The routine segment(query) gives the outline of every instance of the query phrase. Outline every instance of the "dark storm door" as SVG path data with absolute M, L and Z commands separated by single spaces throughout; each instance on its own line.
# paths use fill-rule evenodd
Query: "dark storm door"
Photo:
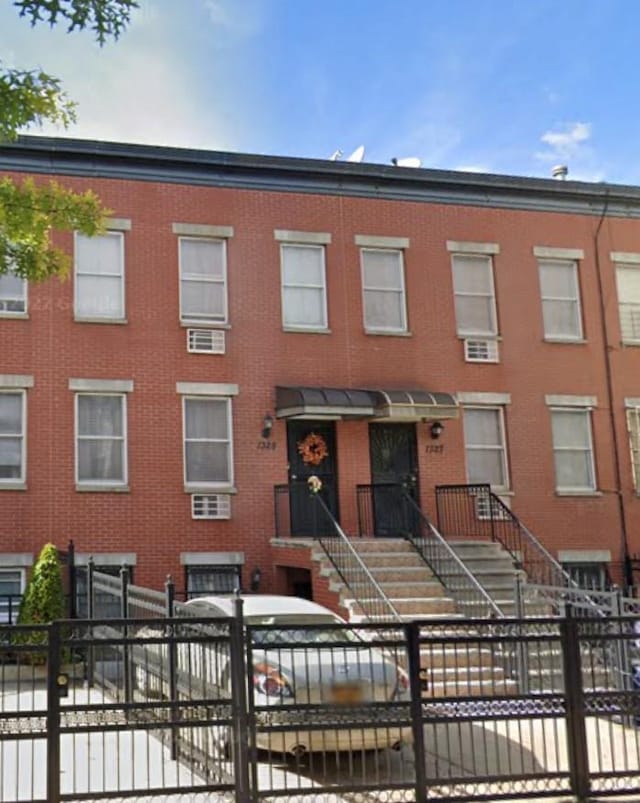
M 330 523 L 310 497 L 307 481 L 309 477 L 315 475 L 322 481 L 320 495 L 336 519 L 338 518 L 337 475 L 337 464 L 335 426 L 334 422 L 316 422 L 310 421 L 287 421 L 287 440 L 289 471 L 290 510 L 291 530 L 292 536 L 308 536 L 335 535 Z M 299 451 L 299 445 L 312 433 L 319 435 L 325 442 L 328 454 L 318 465 L 305 462 Z
M 415 514 L 404 498 L 401 489 L 405 489 L 413 499 L 418 499 L 418 471 L 416 429 L 414 424 L 369 424 L 369 434 L 373 513 L 374 521 L 374 534 L 379 537 L 399 537 L 415 529 L 417 523 Z

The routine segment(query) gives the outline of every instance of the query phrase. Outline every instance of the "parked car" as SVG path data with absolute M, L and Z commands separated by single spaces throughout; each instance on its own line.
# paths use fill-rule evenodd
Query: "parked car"
M 322 751 L 357 751 L 370 749 L 399 748 L 413 739 L 406 706 L 390 705 L 409 702 L 409 677 L 391 655 L 372 645 L 331 611 L 316 603 L 296 597 L 265 595 L 245 595 L 243 599 L 244 622 L 251 637 L 251 666 L 248 686 L 255 709 L 256 747 L 269 751 L 298 754 Z M 195 684 L 204 676 L 208 684 L 230 687 L 229 661 L 209 660 L 201 654 L 187 656 Z M 196 616 L 229 617 L 234 615 L 234 598 L 209 596 L 191 600 L 185 607 Z M 178 650 L 178 671 L 187 659 L 184 650 Z M 223 745 L 231 739 L 222 731 L 217 741 Z

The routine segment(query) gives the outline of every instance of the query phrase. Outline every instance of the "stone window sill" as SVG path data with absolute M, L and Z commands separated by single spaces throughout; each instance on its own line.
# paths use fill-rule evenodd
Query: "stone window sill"
M 126 493 L 130 492 L 130 487 L 127 485 L 108 485 L 85 483 L 87 484 L 82 484 L 76 483 L 76 492 L 103 493 Z
M 0 491 L 27 491 L 27 486 L 25 482 L 15 481 L 9 481 L 0 483 Z

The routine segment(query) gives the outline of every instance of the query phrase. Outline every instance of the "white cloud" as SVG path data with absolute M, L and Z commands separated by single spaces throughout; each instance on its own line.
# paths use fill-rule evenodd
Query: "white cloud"
M 457 165 L 454 170 L 463 172 L 478 173 L 488 173 L 492 172 L 490 168 L 486 165 L 482 164 L 465 164 L 461 165 Z
M 256 3 L 246 0 L 240 7 L 235 0 L 203 0 L 204 7 L 212 24 L 217 28 L 224 29 L 226 34 L 231 34 L 241 38 L 249 37 L 257 33 L 261 26 L 261 16 L 259 8 Z
M 591 137 L 591 123 L 575 122 L 562 125 L 559 129 L 546 131 L 540 138 L 541 142 L 549 146 L 549 150 L 536 153 L 537 158 L 546 161 L 560 158 L 565 159 L 580 154 Z

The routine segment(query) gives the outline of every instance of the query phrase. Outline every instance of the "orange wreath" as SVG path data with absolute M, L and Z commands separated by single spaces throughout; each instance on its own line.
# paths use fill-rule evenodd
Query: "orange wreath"
M 321 435 L 312 432 L 303 439 L 297 443 L 298 452 L 302 457 L 304 463 L 316 466 L 320 464 L 329 454 L 325 440 Z

